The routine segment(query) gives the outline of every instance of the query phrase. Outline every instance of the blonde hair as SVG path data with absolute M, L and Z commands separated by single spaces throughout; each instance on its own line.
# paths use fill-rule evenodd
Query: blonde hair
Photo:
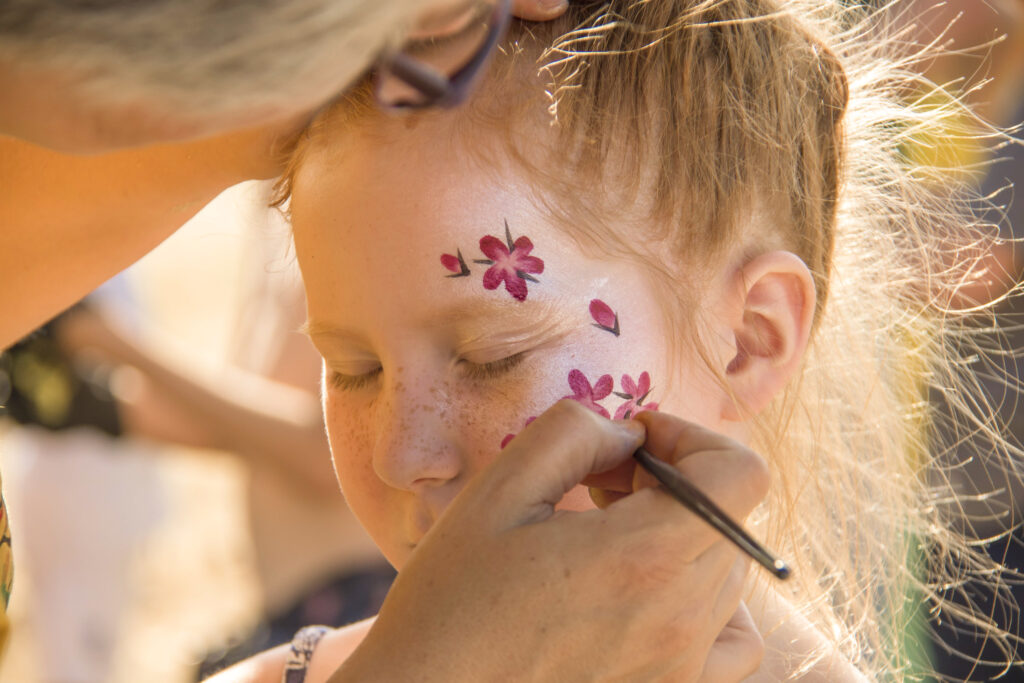
M 974 216 L 976 200 L 963 176 L 907 163 L 906 146 L 957 120 L 960 134 L 998 137 L 951 97 L 940 107 L 906 101 L 922 81 L 914 68 L 922 53 L 896 54 L 883 15 L 836 0 L 611 0 L 571 4 L 566 17 L 546 25 L 519 25 L 484 87 L 462 116 L 471 125 L 512 126 L 500 144 L 506 155 L 538 178 L 536 198 L 584 247 L 644 262 L 674 299 L 670 311 L 680 329 L 693 324 L 677 301 L 696 292 L 694 267 L 715 265 L 740 243 L 752 254 L 769 242 L 782 244 L 807 262 L 819 291 L 815 332 L 801 371 L 769 408 L 755 418 L 754 446 L 769 459 L 774 485 L 755 522 L 768 544 L 794 564 L 794 579 L 782 589 L 839 650 L 867 674 L 897 681 L 915 677 L 901 639 L 909 623 L 923 610 L 974 628 L 999 645 L 1008 667 L 1015 659 L 1016 639 L 970 602 L 965 582 L 979 580 L 998 596 L 1005 591 L 1000 568 L 973 545 L 954 516 L 962 495 L 949 481 L 946 451 L 931 423 L 930 392 L 939 392 L 955 412 L 956 438 L 987 436 L 984 456 L 1010 476 L 1008 445 L 972 378 L 969 357 L 982 351 L 974 323 L 987 306 L 956 310 L 951 306 L 961 285 L 977 275 L 976 263 L 994 243 L 995 228 Z M 539 63 L 559 141 L 538 151 L 536 138 L 516 134 L 515 124 L 534 111 L 539 87 L 509 88 L 509 79 L 523 78 L 522 57 L 541 53 Z M 325 130 L 373 116 L 367 85 L 317 122 L 299 147 L 279 189 L 283 202 L 303 153 Z M 771 232 L 749 228 L 752 214 L 770 216 Z M 478 157 L 496 159 L 482 139 Z
M 145 103 L 174 111 L 181 116 L 211 116 L 252 111 L 292 113 L 322 103 L 364 74 L 378 52 L 394 43 L 409 26 L 423 6 L 422 0 L 344 0 L 246 0 L 238 3 L 215 0 L 96 0 L 88 2 L 69 0 L 6 0 L 0 4 L 0 57 L 8 68 L 36 68 L 58 72 L 84 100 L 106 106 Z

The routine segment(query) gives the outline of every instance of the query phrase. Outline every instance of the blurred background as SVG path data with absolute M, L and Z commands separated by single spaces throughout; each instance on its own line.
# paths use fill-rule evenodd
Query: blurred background
M 103 286 L 81 304 L 8 351 L 0 363 L 0 392 L 7 393 L 0 421 L 0 460 L 11 521 L 17 575 L 11 604 L 12 638 L 0 668 L 0 680 L 27 683 L 144 681 L 174 683 L 192 681 L 246 655 L 286 641 L 305 623 L 341 625 L 375 613 L 394 574 L 348 512 L 333 476 L 318 401 L 319 359 L 306 338 L 294 331 L 306 315 L 287 225 L 266 205 L 269 187 L 254 181 L 229 190 L 143 261 Z

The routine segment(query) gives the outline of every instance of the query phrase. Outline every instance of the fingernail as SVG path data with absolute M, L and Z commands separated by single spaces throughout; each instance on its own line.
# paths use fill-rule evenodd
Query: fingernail
M 634 440 L 642 442 L 646 436 L 646 429 L 643 424 L 634 420 L 613 420 L 612 422 L 628 440 Z
M 568 5 L 568 0 L 538 0 L 538 5 L 541 10 L 549 14 L 560 13 L 566 9 Z

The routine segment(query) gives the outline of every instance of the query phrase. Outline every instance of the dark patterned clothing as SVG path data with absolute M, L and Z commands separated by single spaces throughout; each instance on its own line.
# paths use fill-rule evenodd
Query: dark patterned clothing
M 332 627 L 341 627 L 374 615 L 378 612 L 396 573 L 390 565 L 382 564 L 360 570 L 347 572 L 312 589 L 286 610 L 269 618 L 244 640 L 218 652 L 209 653 L 199 667 L 196 680 L 202 680 L 233 664 L 266 650 L 291 641 L 295 633 L 308 624 L 325 624 Z

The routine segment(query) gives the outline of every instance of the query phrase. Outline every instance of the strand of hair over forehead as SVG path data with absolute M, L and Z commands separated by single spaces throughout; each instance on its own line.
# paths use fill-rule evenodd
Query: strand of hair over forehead
M 703 20 L 707 12 L 731 4 L 725 0 L 673 2 L 673 18 L 656 27 L 635 20 L 648 5 L 667 15 L 663 0 L 594 3 L 581 25 L 562 34 L 540 60 L 550 78 L 551 113 L 560 117 L 559 105 L 573 104 L 584 75 L 598 60 L 649 52 L 677 33 L 752 22 L 794 21 L 839 58 L 849 84 L 849 104 L 843 122 L 846 149 L 828 296 L 802 375 L 759 422 L 759 444 L 776 470 L 771 495 L 759 518 L 771 544 L 797 565 L 792 597 L 809 618 L 866 672 L 891 681 L 916 678 L 904 655 L 903 635 L 923 607 L 932 619 L 982 634 L 1002 652 L 997 663 L 1007 667 L 1018 661 L 1018 637 L 995 626 L 996 610 L 1016 611 L 1006 587 L 1019 577 L 995 564 L 955 527 L 972 527 L 964 508 L 969 497 L 954 489 L 954 479 L 969 457 L 985 459 L 997 478 L 993 489 L 1021 480 L 1011 457 L 1019 455 L 977 382 L 976 372 L 998 372 L 1007 385 L 1017 389 L 1018 380 L 996 366 L 1006 353 L 990 319 L 996 301 L 953 309 L 954 295 L 964 283 L 979 276 L 977 264 L 993 243 L 992 200 L 977 196 L 971 184 L 982 168 L 953 169 L 908 164 L 904 149 L 943 136 L 990 144 L 1006 138 L 974 117 L 955 93 L 956 85 L 931 84 L 916 73 L 919 67 L 944 49 L 943 35 L 925 47 L 911 46 L 906 29 L 892 28 L 902 5 L 896 1 L 876 12 L 838 2 L 779 1 L 757 16 L 721 22 Z M 942 431 L 930 406 L 935 395 L 948 407 Z M 993 608 L 983 610 L 971 595 L 981 587 L 995 599 Z

